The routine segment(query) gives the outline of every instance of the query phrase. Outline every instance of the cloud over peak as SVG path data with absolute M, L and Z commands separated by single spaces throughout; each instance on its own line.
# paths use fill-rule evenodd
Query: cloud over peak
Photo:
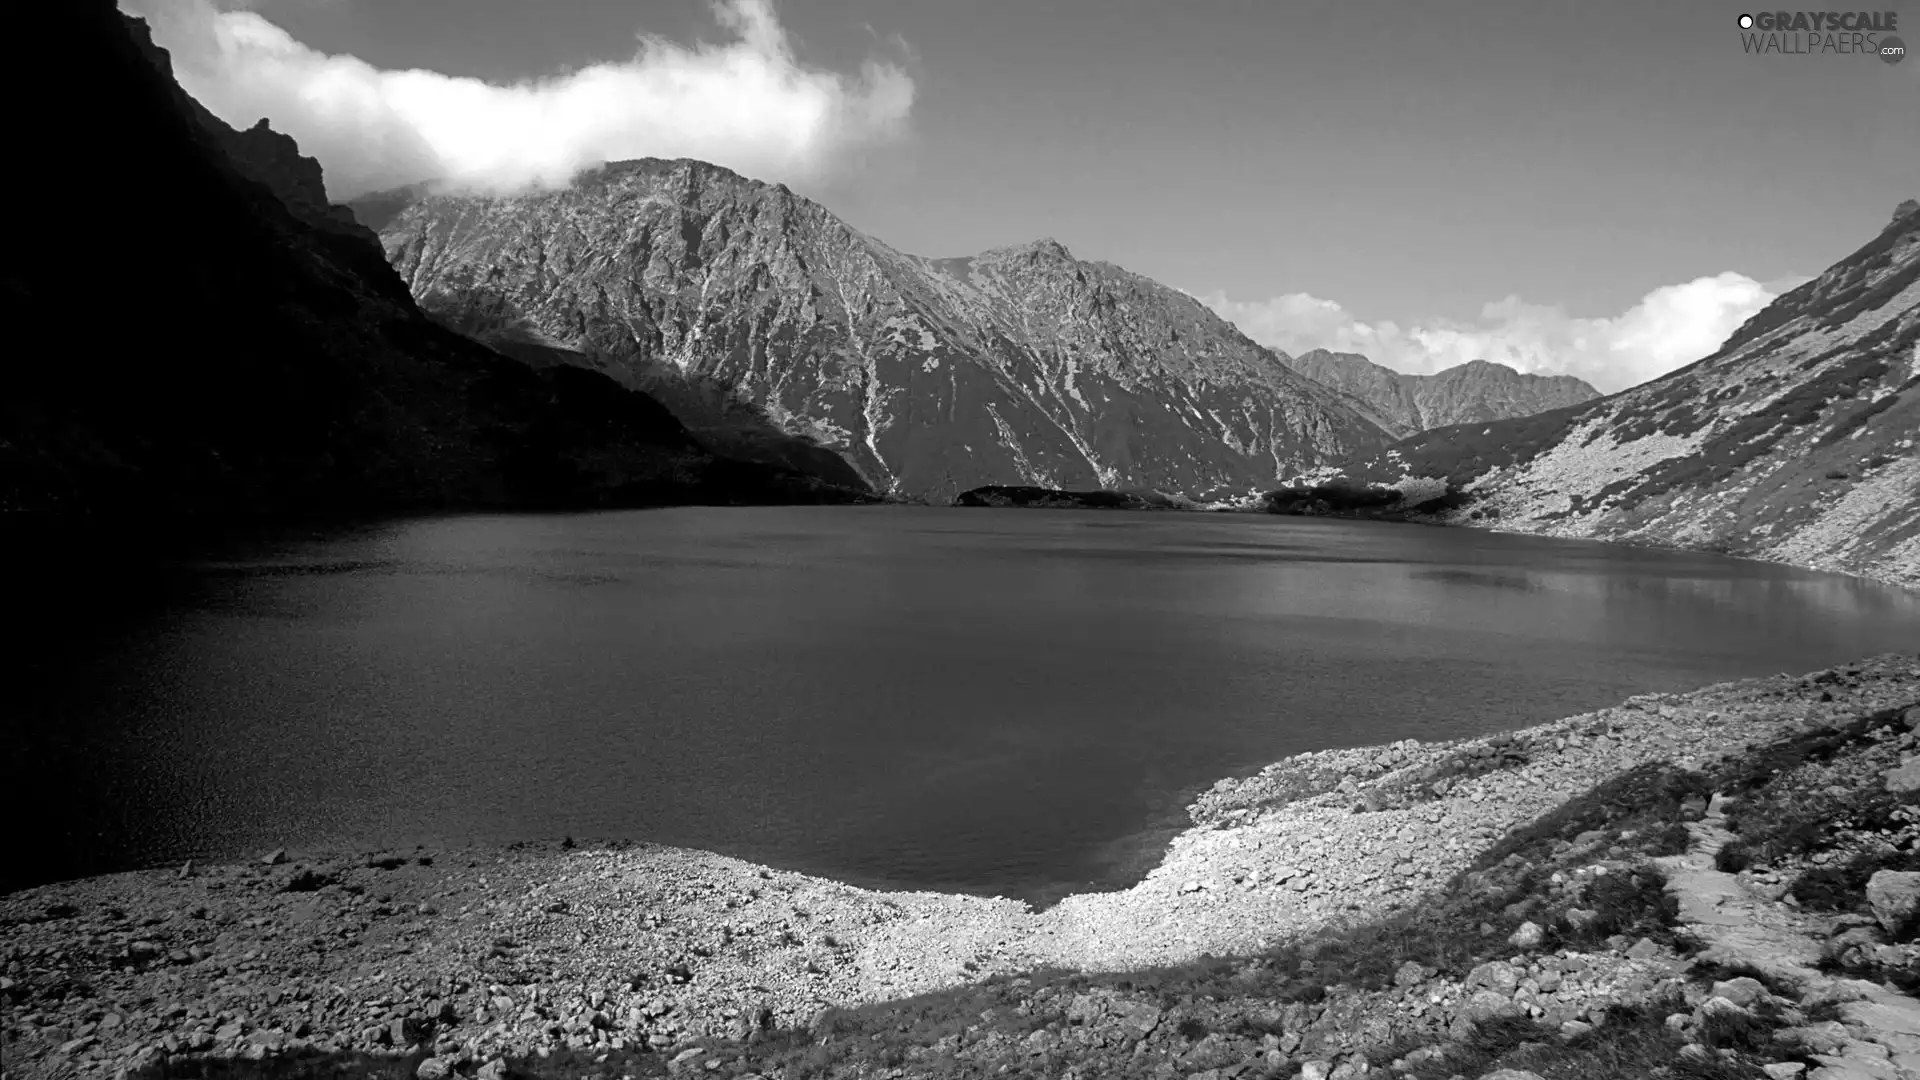
M 1528 373 L 1577 376 L 1608 394 L 1658 377 L 1713 353 L 1732 331 L 1799 280 L 1764 284 L 1743 274 L 1726 272 L 1653 289 L 1631 308 L 1615 316 L 1575 317 L 1559 306 L 1530 303 L 1516 295 L 1484 304 L 1476 321 L 1434 319 L 1403 327 L 1392 321 L 1364 322 L 1334 301 L 1299 292 L 1256 301 L 1234 300 L 1219 292 L 1197 297 L 1257 342 L 1293 354 L 1316 348 L 1362 353 L 1378 363 L 1406 373 L 1430 374 L 1477 358 L 1497 362 Z
M 715 19 L 732 37 L 727 43 L 686 45 L 643 34 L 634 58 L 505 85 L 422 70 L 381 70 L 353 56 L 326 54 L 304 45 L 255 10 L 218 10 L 210 0 L 123 0 L 127 11 L 148 17 L 158 43 L 170 50 L 181 86 L 223 119 L 245 128 L 264 115 L 322 162 L 333 199 L 436 178 L 459 187 L 501 193 L 528 187 L 564 185 L 577 171 L 605 161 L 645 157 L 704 159 L 768 181 L 828 180 L 855 154 L 904 135 L 914 101 L 915 85 L 901 63 L 874 58 L 853 75 L 809 67 L 799 62 L 769 0 L 711 0 Z

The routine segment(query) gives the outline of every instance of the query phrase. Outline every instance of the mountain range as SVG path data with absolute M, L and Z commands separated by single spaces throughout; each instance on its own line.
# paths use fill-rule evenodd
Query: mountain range
M 1304 479 L 1402 485 L 1414 476 L 1445 481 L 1453 496 L 1437 520 L 1523 532 L 1694 548 L 1853 573 L 1909 585 L 1920 584 L 1920 255 L 1920 203 L 1908 200 L 1875 238 L 1807 283 L 1779 297 L 1736 330 L 1715 353 L 1666 376 L 1602 399 L 1530 417 L 1439 428 Z
M 69 0 L 40 12 L 71 50 L 69 77 L 98 98 L 84 125 L 58 110 L 24 109 L 14 137 L 61 164 L 58 184 L 33 169 L 5 169 L 8 204 L 20 211 L 1 237 L 0 311 L 17 336 L 0 397 L 0 523 L 23 535 L 40 526 L 92 522 L 104 536 L 133 523 L 150 536 L 193 522 L 347 516 L 424 508 L 631 505 L 664 502 L 853 498 L 857 493 L 784 470 L 712 455 L 660 404 L 595 373 L 568 368 L 539 371 L 440 326 L 420 312 L 371 232 L 326 199 L 318 165 L 264 123 L 242 132 L 219 121 L 179 88 L 144 22 L 121 15 L 110 0 Z M 43 90 L 17 64 L 6 71 L 17 100 L 31 100 Z
M 491 200 L 409 188 L 339 207 L 327 202 L 318 165 L 266 123 L 236 131 L 181 92 L 145 26 L 102 0 L 76 0 L 45 11 L 76 55 L 74 74 L 109 102 L 84 126 L 25 109 L 19 136 L 64 162 L 59 186 L 11 170 L 5 192 L 21 212 L 5 235 L 0 307 L 18 333 L 0 406 L 0 523 L 77 520 L 166 530 L 191 521 L 372 514 L 424 509 L 857 499 L 875 492 L 937 501 L 986 485 L 1152 490 L 1206 499 L 1274 485 L 1339 479 L 1450 492 L 1433 520 L 1529 532 L 1700 548 L 1917 582 L 1920 566 L 1920 204 L 1904 203 L 1877 238 L 1750 319 L 1710 357 L 1655 381 L 1602 399 L 1576 380 L 1538 379 L 1480 362 L 1429 377 L 1399 375 L 1348 354 L 1283 355 L 1258 346 L 1189 295 L 1047 241 L 938 260 L 896 252 L 789 191 L 695 161 L 605 165 L 564 190 Z M 20 69 L 7 70 L 21 101 L 35 92 Z M 1407 428 L 1469 417 L 1398 440 Z
M 816 469 L 836 459 L 875 491 L 942 502 L 981 484 L 1014 483 L 1059 488 L 1142 488 L 1205 498 L 1257 490 L 1279 476 L 1384 446 L 1391 436 L 1334 391 L 1298 373 L 1191 296 L 1110 264 L 1081 260 L 1051 239 L 959 258 L 927 258 L 897 252 L 787 189 L 697 161 L 641 160 L 610 165 L 577 178 L 571 188 L 503 199 L 434 193 L 418 188 L 357 200 L 358 218 L 379 231 L 386 252 L 422 307 L 448 324 L 535 362 L 571 363 L 602 371 L 660 398 L 700 437 L 729 452 Z
M 1371 361 L 1365 355 L 1316 349 L 1293 356 L 1275 353 L 1293 369 L 1341 392 L 1353 408 L 1398 439 L 1437 427 L 1525 416 L 1586 402 L 1601 396 L 1598 390 L 1574 376 L 1525 374 L 1503 364 L 1478 359 L 1428 375 L 1401 373 Z

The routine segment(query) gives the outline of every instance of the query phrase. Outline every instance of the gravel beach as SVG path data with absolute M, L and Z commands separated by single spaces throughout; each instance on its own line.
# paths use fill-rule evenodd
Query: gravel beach
M 1687 693 L 1652 695 L 1516 732 L 1461 742 L 1413 743 L 1299 755 L 1205 791 L 1189 810 L 1194 821 L 1141 883 L 1119 892 L 1076 895 L 1041 913 L 1012 900 L 943 894 L 874 892 L 702 852 L 664 847 L 448 849 L 349 854 L 288 849 L 238 864 L 135 872 L 51 885 L 0 897 L 0 1001 L 4 1001 L 5 1077 L 110 1076 L 164 1054 L 206 1052 L 257 1057 L 303 1046 L 366 1050 L 405 1045 L 426 1019 L 441 1018 L 432 1049 L 470 1062 L 543 1047 L 676 1048 L 692 1039 L 806 1024 L 824 1008 L 885 1000 L 1043 966 L 1106 972 L 1241 953 L 1414 902 L 1487 850 L 1500 835 L 1639 763 L 1703 764 L 1811 725 L 1920 701 L 1920 658 L 1898 654 L 1820 672 L 1722 684 Z

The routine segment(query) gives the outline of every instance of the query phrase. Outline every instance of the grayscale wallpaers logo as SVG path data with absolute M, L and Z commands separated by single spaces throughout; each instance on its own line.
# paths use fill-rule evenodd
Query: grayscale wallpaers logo
M 1771 11 L 1738 15 L 1737 19 L 1743 50 L 1749 54 L 1808 55 L 1832 54 L 1877 57 L 1888 65 L 1900 63 L 1906 56 L 1906 47 L 1895 34 L 1898 24 L 1898 12 Z

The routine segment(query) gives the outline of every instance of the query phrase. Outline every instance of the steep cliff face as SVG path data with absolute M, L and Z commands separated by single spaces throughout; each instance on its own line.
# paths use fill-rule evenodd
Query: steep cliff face
M 1315 349 L 1286 359 L 1291 368 L 1345 394 L 1356 409 L 1399 438 L 1432 428 L 1525 416 L 1583 403 L 1602 396 L 1592 386 L 1574 377 L 1525 374 L 1504 365 L 1477 359 L 1431 375 L 1404 374 L 1375 363 L 1360 354 Z
M 1202 497 L 1269 484 L 1277 476 L 1385 443 L 1386 436 L 1327 389 L 1299 376 L 1191 297 L 1110 265 L 1080 261 L 1051 240 L 957 259 L 926 259 L 894 251 L 792 193 L 700 162 L 643 160 L 602 167 L 563 191 L 500 200 L 399 191 L 355 204 L 422 306 L 450 324 L 528 359 L 593 367 L 657 395 L 701 437 L 730 451 L 829 472 L 838 467 L 896 495 L 942 499 L 994 482 L 1070 488 L 1143 487 Z
M 41 169 L 0 170 L 13 218 L 0 237 L 0 313 L 18 336 L 0 377 L 0 526 L 139 525 L 164 534 L 172 525 L 428 507 L 598 505 L 770 495 L 794 479 L 715 460 L 656 402 L 583 370 L 536 371 L 436 325 L 419 311 L 370 232 L 325 200 L 318 166 L 267 126 L 235 132 L 181 92 L 143 22 L 122 16 L 109 0 L 68 0 L 37 11 L 65 47 L 66 75 L 99 100 L 81 125 L 60 110 L 21 108 L 14 137 L 60 177 L 48 182 Z M 42 90 L 17 64 L 0 75 L 15 101 L 33 101 Z
M 1782 296 L 1739 328 L 1714 354 L 1680 371 L 1606 399 L 1533 417 L 1428 431 L 1338 470 L 1353 479 L 1387 483 L 1408 476 L 1443 477 L 1468 500 L 1450 519 L 1508 530 L 1708 549 L 1920 585 L 1920 245 L 1920 207 L 1908 202 L 1879 236 L 1814 280 Z

